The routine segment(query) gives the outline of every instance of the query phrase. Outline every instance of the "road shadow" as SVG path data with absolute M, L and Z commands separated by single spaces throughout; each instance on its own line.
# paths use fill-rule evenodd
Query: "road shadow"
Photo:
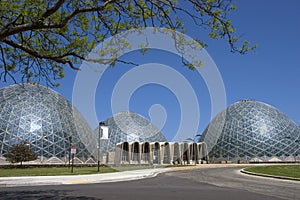
M 3 200 L 15 200 L 19 199 L 26 200 L 100 200 L 102 199 L 92 197 L 84 196 L 75 196 L 71 194 L 69 190 L 36 190 L 32 191 L 0 191 L 0 199 Z

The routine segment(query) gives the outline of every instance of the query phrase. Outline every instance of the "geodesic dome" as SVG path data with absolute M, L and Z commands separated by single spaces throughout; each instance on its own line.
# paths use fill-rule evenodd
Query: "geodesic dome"
M 267 104 L 252 100 L 243 100 L 235 103 L 217 115 L 211 122 L 205 130 L 202 136 L 201 140 L 207 143 L 210 159 L 223 160 L 235 160 L 258 161 L 279 160 L 283 161 L 291 157 L 297 156 L 300 146 L 300 128 L 284 114 L 275 108 Z
M 96 145 L 96 138 L 88 124 L 79 112 L 73 107 L 69 101 L 55 91 L 40 85 L 28 84 L 17 84 L 0 89 L 0 155 L 4 155 L 11 146 L 22 141 L 27 141 L 31 149 L 36 152 L 41 159 L 44 158 L 56 157 L 62 160 L 66 160 L 69 156 L 71 145 L 76 146 L 77 150 L 75 156 L 83 161 L 91 157 L 95 157 Z
M 108 126 L 109 129 L 108 134 L 108 139 L 102 139 L 100 145 L 101 150 L 105 152 L 109 152 L 114 151 L 117 143 L 124 142 L 163 142 L 167 141 L 167 140 L 157 127 L 150 122 L 145 118 L 135 113 L 131 112 L 121 112 L 116 114 L 104 121 L 105 126 Z M 99 126 L 94 130 L 95 134 L 99 134 Z

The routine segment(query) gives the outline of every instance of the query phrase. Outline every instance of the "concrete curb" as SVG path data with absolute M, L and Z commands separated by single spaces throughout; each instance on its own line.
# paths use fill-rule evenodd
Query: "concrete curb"
M 240 172 L 246 174 L 256 176 L 258 176 L 270 178 L 280 179 L 289 180 L 296 181 L 300 181 L 300 178 L 296 178 L 281 176 L 272 175 L 257 173 L 245 171 L 246 170 L 243 170 L 247 168 L 244 168 L 240 170 Z
M 79 175 L 73 176 L 40 176 L 8 177 L 0 178 L 0 187 L 9 187 L 30 186 L 53 185 L 61 185 L 82 184 L 105 183 L 109 182 L 113 182 L 128 181 L 154 177 L 161 173 L 172 171 L 172 168 L 163 168 L 161 169 L 139 170 L 119 172 L 100 174 Z

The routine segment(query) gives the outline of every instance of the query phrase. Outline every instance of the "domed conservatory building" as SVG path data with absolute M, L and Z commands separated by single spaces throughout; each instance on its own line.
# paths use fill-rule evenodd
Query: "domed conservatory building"
M 173 164 L 177 163 L 196 164 L 206 162 L 218 162 L 222 161 L 233 162 L 289 162 L 300 161 L 300 128 L 284 114 L 275 108 L 264 103 L 252 100 L 243 100 L 235 103 L 217 115 L 206 128 L 198 143 L 179 142 L 168 142 L 159 129 L 145 118 L 133 112 L 120 112 L 107 119 L 103 122 L 108 130 L 104 138 L 102 126 L 98 127 L 93 131 L 79 111 L 66 99 L 55 91 L 41 85 L 25 83 L 13 85 L 0 89 L 0 164 L 7 164 L 5 155 L 11 147 L 25 141 L 39 157 L 34 163 L 57 164 L 66 164 L 71 162 L 71 146 L 76 147 L 74 163 L 87 164 L 95 164 L 99 161 L 104 164 Z
M 287 162 L 300 161 L 300 128 L 284 114 L 277 109 L 267 104 L 252 100 L 242 100 L 233 104 L 223 111 L 214 118 L 205 130 L 200 141 L 206 142 L 211 162 L 230 161 L 237 162 L 241 161 L 248 162 Z
M 105 126 L 109 127 L 108 131 L 108 135 L 107 139 L 103 139 L 100 146 L 102 152 L 110 152 L 115 151 L 116 144 L 123 142 L 130 142 L 128 143 L 137 142 L 163 142 L 167 141 L 167 140 L 157 127 L 150 122 L 145 118 L 138 114 L 133 112 L 120 112 L 102 122 L 106 125 Z M 99 133 L 99 126 L 94 131 L 95 135 Z
M 38 160 L 42 163 L 68 163 L 71 157 L 70 152 L 71 146 L 76 146 L 76 158 L 78 162 L 94 162 L 96 155 L 96 137 L 86 121 L 76 108 L 73 107 L 71 103 L 58 93 L 41 85 L 36 85 L 35 84 L 16 84 L 0 89 L 0 155 L 4 161 L 3 157 L 12 146 L 25 140 L 29 146 L 38 156 Z

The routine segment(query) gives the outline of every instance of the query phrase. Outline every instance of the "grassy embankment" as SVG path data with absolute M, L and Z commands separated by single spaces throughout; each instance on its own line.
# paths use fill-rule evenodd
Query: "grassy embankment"
M 40 167 L 42 168 L 12 168 L 6 169 L 0 168 L 0 177 L 4 177 L 23 176 L 49 176 L 70 175 L 90 174 L 94 174 L 98 173 L 97 171 L 97 167 L 74 167 L 73 169 L 73 173 L 71 173 L 71 168 L 65 167 L 50 167 L 44 168 Z M 117 170 L 112 168 L 106 167 L 101 167 L 100 170 L 101 173 L 107 173 L 119 171 Z
M 265 166 L 253 167 L 245 169 L 245 171 L 257 173 L 262 174 L 273 175 L 278 176 L 282 176 L 296 178 L 300 178 L 300 165 L 276 165 L 274 166 Z

